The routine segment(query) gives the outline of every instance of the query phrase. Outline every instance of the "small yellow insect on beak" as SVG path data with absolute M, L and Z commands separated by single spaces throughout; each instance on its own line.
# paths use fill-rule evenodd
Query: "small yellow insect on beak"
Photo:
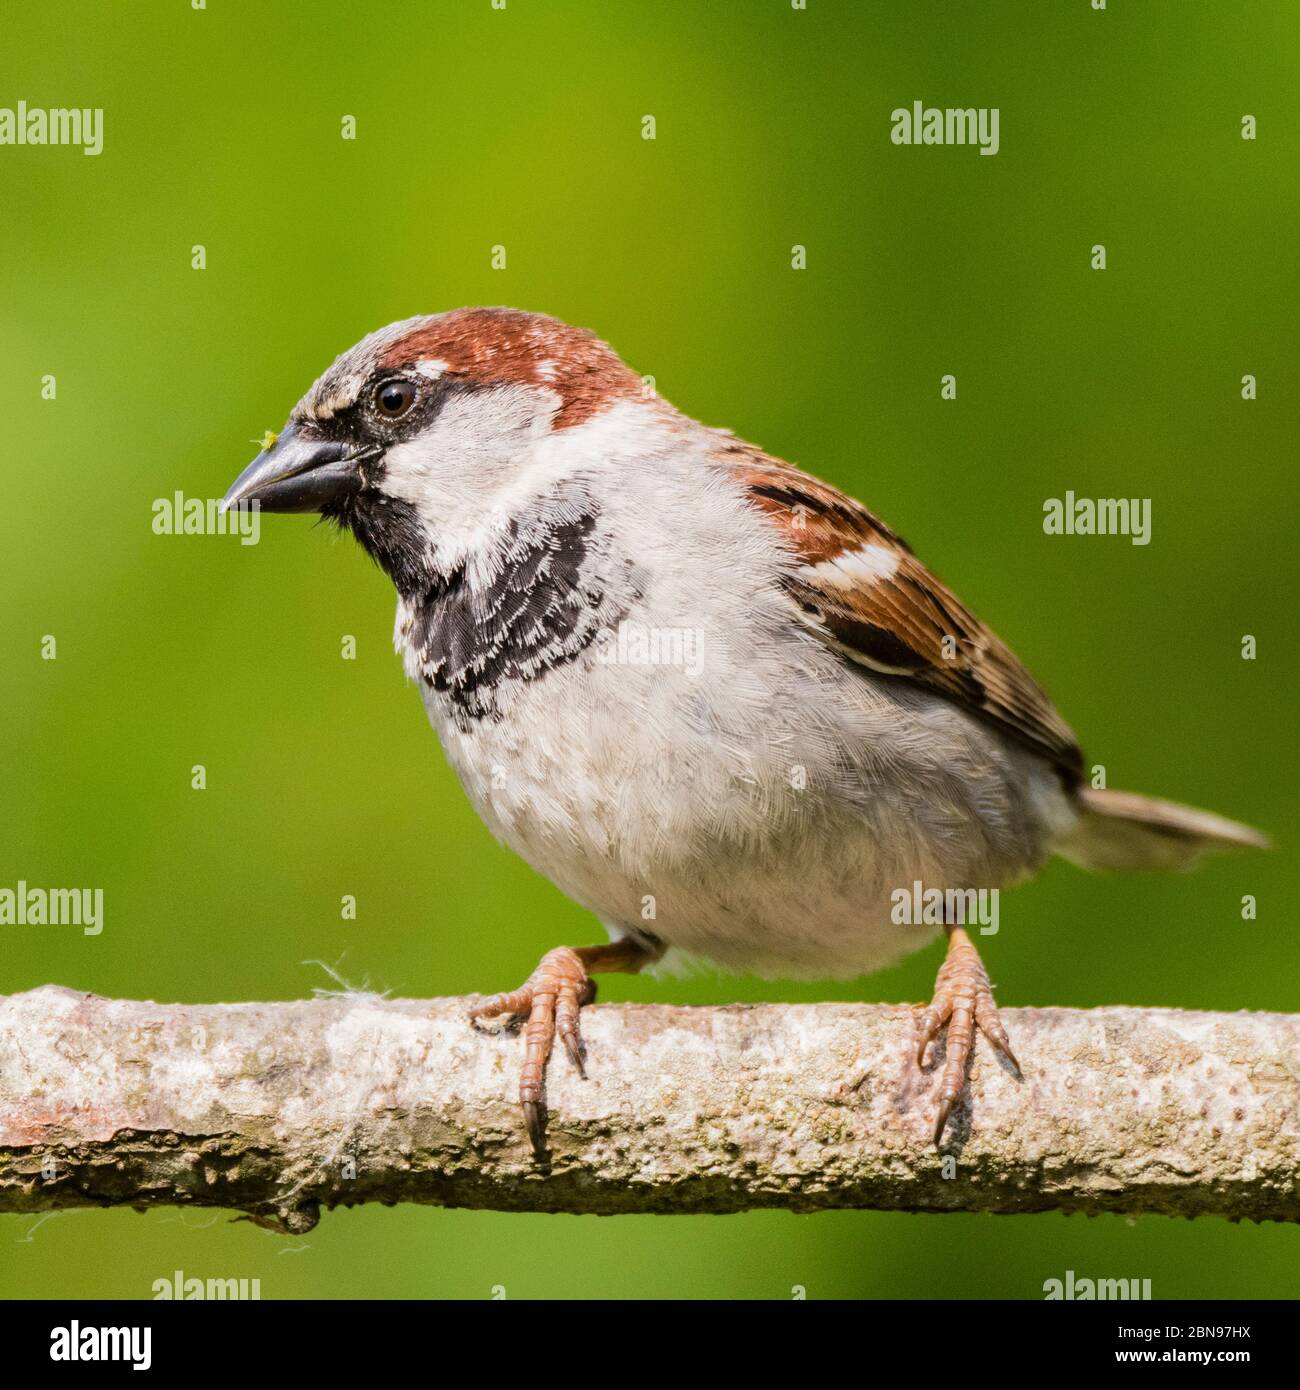
M 265 451 L 274 447 L 278 439 L 278 433 L 271 430 L 266 430 L 261 438 L 249 441 L 259 446 L 261 450 Z

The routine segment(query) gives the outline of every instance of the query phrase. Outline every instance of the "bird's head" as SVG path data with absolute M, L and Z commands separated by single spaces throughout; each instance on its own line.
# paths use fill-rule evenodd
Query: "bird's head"
M 468 308 L 397 322 L 370 334 L 335 360 L 294 408 L 285 427 L 231 485 L 223 505 L 256 503 L 267 512 L 318 512 L 350 528 L 403 588 L 403 568 L 440 554 L 449 565 L 469 550 L 485 527 L 509 525 L 511 510 L 549 474 L 563 474 L 563 440 L 616 404 L 642 397 L 642 380 L 594 335 L 544 315 L 502 308 Z

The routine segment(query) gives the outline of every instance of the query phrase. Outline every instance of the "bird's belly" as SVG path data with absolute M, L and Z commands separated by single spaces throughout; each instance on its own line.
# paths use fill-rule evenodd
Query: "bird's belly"
M 889 881 L 902 875 L 883 870 L 883 861 L 861 832 L 835 845 L 823 840 L 816 853 L 771 853 L 749 859 L 705 857 L 698 866 L 675 866 L 656 875 L 657 891 L 643 895 L 644 920 L 637 924 L 677 950 L 727 969 L 772 978 L 847 978 L 879 970 L 929 943 L 940 929 L 933 921 L 895 922 Z
M 928 786 L 926 768 L 871 760 L 870 728 L 796 728 L 765 710 L 728 710 L 732 721 L 718 728 L 719 713 L 646 689 L 637 720 L 598 696 L 572 668 L 547 676 L 548 697 L 534 718 L 518 708 L 509 720 L 456 721 L 435 693 L 425 693 L 431 720 L 473 804 L 494 834 L 615 932 L 643 932 L 725 968 L 779 977 L 849 977 L 883 967 L 932 940 L 940 928 L 899 903 L 917 884 L 986 889 L 1015 880 L 1042 854 L 1041 836 L 1026 833 L 1024 808 L 1007 806 L 999 829 L 998 781 L 976 787 L 980 811 L 963 799 L 970 773 L 954 780 L 946 770 L 951 747 L 935 763 Z

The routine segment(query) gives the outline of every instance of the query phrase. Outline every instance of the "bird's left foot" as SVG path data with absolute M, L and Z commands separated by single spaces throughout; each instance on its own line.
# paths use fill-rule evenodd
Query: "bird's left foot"
M 923 1065 L 927 1048 L 946 1024 L 946 1053 L 939 1094 L 939 1108 L 934 1135 L 935 1146 L 940 1146 L 946 1124 L 965 1086 L 967 1065 L 974 1047 L 976 1031 L 982 1032 L 997 1051 L 1009 1061 L 1019 1076 L 1020 1069 L 998 1014 L 987 973 L 973 943 L 961 927 L 950 928 L 947 956 L 937 975 L 933 1001 L 916 1013 L 917 1033 L 917 1066 Z

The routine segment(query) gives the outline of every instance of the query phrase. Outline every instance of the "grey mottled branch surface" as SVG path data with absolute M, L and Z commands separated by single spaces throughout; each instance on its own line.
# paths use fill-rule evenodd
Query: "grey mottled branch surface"
M 960 1105 L 941 1154 L 931 1144 L 940 1046 L 920 1072 L 910 1060 L 911 1017 L 903 1007 L 835 1004 L 716 1007 L 596 1006 L 583 1011 L 590 1079 L 579 1079 L 559 1049 L 548 1071 L 550 1166 L 533 1161 L 514 1099 L 523 1044 L 517 1036 L 477 1032 L 466 1022 L 467 999 L 417 1001 L 350 995 L 277 1003 L 181 1005 L 115 1000 L 49 987 L 0 999 L 0 1211 L 34 1212 L 74 1206 L 196 1204 L 236 1209 L 286 1230 L 308 1230 L 324 1207 L 373 1201 L 565 1212 L 728 1212 L 757 1207 L 1016 1212 L 1069 1209 L 1300 1220 L 1300 1015 L 1220 1014 L 1162 1009 L 1004 1009 L 1003 1017 L 1026 1074 L 1021 1082 L 979 1041 L 968 1103 Z M 843 1095 L 843 1082 L 863 1075 L 861 1087 Z

